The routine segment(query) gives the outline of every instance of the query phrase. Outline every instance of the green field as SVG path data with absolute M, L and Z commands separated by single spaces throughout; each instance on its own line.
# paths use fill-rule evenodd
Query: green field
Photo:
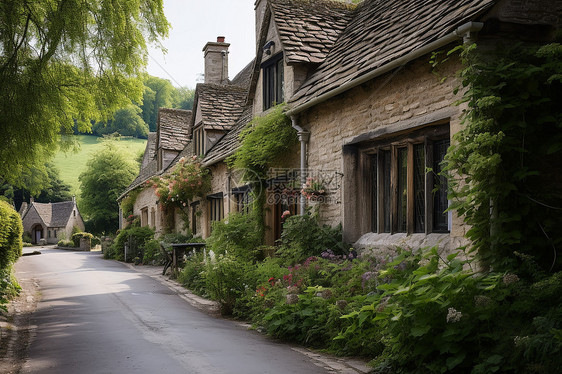
M 71 186 L 71 192 L 79 197 L 80 186 L 78 178 L 81 173 L 86 169 L 86 162 L 90 159 L 91 155 L 101 148 L 100 138 L 94 136 L 82 135 L 77 135 L 78 141 L 80 145 L 80 149 L 76 154 L 71 151 L 65 153 L 59 151 L 56 155 L 53 160 L 54 165 L 60 170 L 60 176 L 63 181 Z M 120 141 L 121 148 L 127 151 L 132 159 L 136 159 L 139 153 L 145 150 L 146 143 L 146 139 L 127 138 Z

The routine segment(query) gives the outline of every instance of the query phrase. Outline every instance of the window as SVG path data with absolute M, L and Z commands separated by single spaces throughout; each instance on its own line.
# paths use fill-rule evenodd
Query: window
M 156 227 L 156 213 L 155 208 L 153 208 L 151 209 L 150 220 L 150 226 L 155 229 Z
M 263 101 L 264 105 L 263 109 L 266 110 L 270 108 L 276 104 L 284 102 L 284 78 L 283 55 L 282 53 L 272 57 L 263 64 L 262 63 L 263 79 Z
M 141 227 L 145 227 L 148 226 L 148 208 L 146 207 L 141 209 Z
M 194 131 L 194 148 L 195 154 L 199 156 L 205 154 L 204 129 L 201 127 Z
M 251 207 L 253 200 L 251 193 L 251 188 L 247 185 L 245 186 L 232 189 L 232 193 L 236 204 L 236 211 L 242 213 L 247 214 L 251 211 Z
M 197 222 L 198 212 L 200 203 L 201 202 L 197 201 L 191 204 L 191 225 L 192 235 L 196 235 L 198 231 L 197 228 Z
M 46 231 L 48 231 L 48 238 L 51 238 L 51 230 L 50 229 Z
M 441 126 L 429 130 L 421 130 L 408 136 L 402 136 L 398 138 L 374 143 L 365 152 L 370 155 L 371 215 L 371 231 L 381 233 L 414 233 L 449 232 L 449 215 L 445 211 L 448 207 L 446 178 L 438 174 L 442 171 L 441 165 L 449 145 L 448 126 Z
M 223 194 L 221 193 L 210 195 L 206 197 L 209 201 L 209 216 L 211 222 L 215 221 L 219 221 L 224 218 L 223 199 Z

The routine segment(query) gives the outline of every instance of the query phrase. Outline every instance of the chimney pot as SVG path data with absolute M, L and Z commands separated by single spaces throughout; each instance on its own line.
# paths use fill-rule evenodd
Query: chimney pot
M 225 41 L 225 37 L 223 36 L 218 36 L 217 38 L 217 42 L 220 43 L 224 43 Z

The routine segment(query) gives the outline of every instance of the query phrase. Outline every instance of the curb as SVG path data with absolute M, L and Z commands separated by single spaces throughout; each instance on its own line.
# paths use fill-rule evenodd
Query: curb
M 319 353 L 307 348 L 291 346 L 291 349 L 307 357 L 316 365 L 320 367 L 325 368 L 328 372 L 346 374 L 366 374 L 372 372 L 372 368 L 367 366 L 366 362 L 355 358 L 337 357 Z M 220 318 L 220 303 L 206 299 L 194 294 L 189 290 L 185 288 L 175 281 L 161 274 L 157 274 L 141 271 L 138 266 L 128 263 L 120 262 L 136 272 L 146 275 L 158 281 L 163 285 L 169 288 L 195 308 L 216 318 Z M 251 325 L 244 322 L 236 321 L 232 321 L 245 329 L 250 329 Z

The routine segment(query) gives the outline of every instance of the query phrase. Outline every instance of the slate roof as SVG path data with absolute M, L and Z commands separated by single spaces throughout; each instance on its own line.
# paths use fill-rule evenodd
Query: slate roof
M 197 93 L 196 101 L 193 105 L 201 111 L 202 124 L 206 130 L 230 130 L 242 113 L 246 100 L 248 92 L 248 88 L 231 85 L 198 84 L 196 89 Z
M 236 123 L 228 133 L 219 140 L 207 153 L 203 161 L 204 166 L 208 166 L 223 160 L 234 153 L 239 145 L 239 136 L 241 132 L 252 119 L 252 105 L 247 105 L 242 114 Z
M 248 89 L 250 85 L 251 81 L 251 75 L 253 70 L 254 62 L 255 64 L 255 59 L 250 62 L 232 79 L 230 83 L 233 85 L 241 87 Z
M 446 35 L 462 24 L 474 19 L 494 4 L 494 0 L 366 0 L 357 7 L 354 17 L 336 42 L 324 61 L 297 91 L 291 99 L 292 107 L 301 105 L 313 99 L 363 75 Z
M 339 1 L 321 0 L 272 0 L 270 3 L 278 33 L 283 46 L 285 57 L 287 63 L 321 63 L 325 59 L 332 47 L 351 19 L 356 6 Z
M 158 143 L 157 147 L 169 150 L 180 151 L 183 149 L 188 140 L 190 135 L 190 131 L 192 111 L 180 109 L 160 108 L 158 114 Z
M 48 203 L 43 203 L 33 202 L 30 207 L 34 207 L 46 226 L 49 227 L 65 227 L 72 212 L 74 208 L 74 201 L 64 201 L 66 202 Z M 28 212 L 32 209 L 30 208 L 27 212 Z

